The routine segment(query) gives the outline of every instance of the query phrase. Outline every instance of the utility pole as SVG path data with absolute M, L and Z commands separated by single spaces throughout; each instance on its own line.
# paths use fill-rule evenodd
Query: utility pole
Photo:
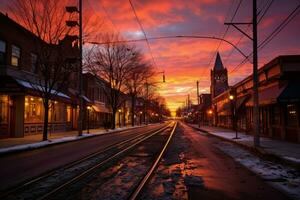
M 198 79 L 196 83 L 197 85 L 197 104 L 198 102 L 197 111 L 197 121 L 199 128 L 200 126 L 200 112 L 199 107 L 200 103 L 199 94 L 199 83 Z
M 149 84 L 150 83 L 146 82 L 146 97 L 145 104 L 144 108 L 145 106 L 144 115 L 144 121 L 146 125 L 148 124 L 147 119 L 147 115 L 148 111 L 147 113 L 148 106 L 149 94 Z
M 79 27 L 79 38 L 78 36 L 74 36 L 78 39 L 79 43 L 79 60 L 80 60 L 78 68 L 78 77 L 79 81 L 78 88 L 79 108 L 78 125 L 78 135 L 81 136 L 82 136 L 82 132 L 83 116 L 83 110 L 82 85 L 82 54 L 83 50 L 82 43 L 83 45 L 82 38 L 82 0 L 79 0 L 79 8 L 78 10 L 77 6 L 68 6 L 66 7 L 66 11 L 69 13 L 73 13 L 75 12 L 79 14 L 79 23 L 78 21 L 68 20 L 66 21 L 66 25 L 71 28 L 77 26 Z
M 81 136 L 82 136 L 83 120 L 83 101 L 82 94 L 83 96 L 82 83 L 82 64 L 83 66 L 82 59 L 82 50 L 83 52 L 82 43 L 82 7 L 82 0 L 79 0 L 79 41 L 80 57 L 79 74 L 79 109 L 78 126 L 78 135 Z
M 259 116 L 259 109 L 258 90 L 259 85 L 258 80 L 258 64 L 257 45 L 257 9 L 256 0 L 253 0 L 253 118 L 254 138 L 254 146 L 258 147 L 259 145 L 260 147 L 260 137 L 259 133 L 260 131 Z
M 257 40 L 257 0 L 253 0 L 253 18 L 252 23 L 223 23 L 226 25 L 231 25 L 243 34 L 253 42 L 253 121 L 254 141 L 254 146 L 256 147 L 260 146 L 260 133 L 259 112 L 259 102 L 258 89 L 259 85 L 258 81 L 258 61 Z M 237 26 L 238 25 L 249 25 L 251 24 L 252 26 L 252 37 L 250 36 Z
M 197 81 L 196 85 L 197 83 L 197 98 L 198 106 L 200 104 L 199 93 L 199 81 Z
M 188 94 L 188 109 L 190 109 L 190 94 Z

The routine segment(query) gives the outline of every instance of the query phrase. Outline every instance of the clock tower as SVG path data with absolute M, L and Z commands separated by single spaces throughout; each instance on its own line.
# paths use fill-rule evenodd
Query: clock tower
M 217 54 L 215 62 L 214 67 L 211 71 L 211 86 L 210 88 L 212 99 L 225 91 L 229 88 L 228 83 L 228 75 L 227 70 L 223 65 L 219 52 L 217 52 Z

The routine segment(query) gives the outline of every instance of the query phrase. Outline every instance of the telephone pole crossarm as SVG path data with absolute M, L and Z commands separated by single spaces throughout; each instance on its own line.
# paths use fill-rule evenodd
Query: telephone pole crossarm
M 224 23 L 224 25 L 231 25 L 239 31 L 248 38 L 252 41 L 253 41 L 253 38 L 250 36 L 236 25 L 249 25 L 253 23 Z

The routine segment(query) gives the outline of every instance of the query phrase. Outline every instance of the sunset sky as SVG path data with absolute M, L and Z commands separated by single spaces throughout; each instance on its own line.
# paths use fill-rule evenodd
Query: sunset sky
M 159 93 L 166 98 L 169 107 L 173 112 L 178 107 L 182 105 L 189 93 L 193 102 L 196 103 L 196 81 L 199 80 L 200 84 L 200 93 L 209 93 L 210 79 L 210 70 L 213 66 L 216 52 L 220 42 L 215 40 L 201 39 L 175 38 L 177 39 L 149 40 L 150 45 L 157 69 L 157 71 L 165 71 L 166 77 L 166 83 L 160 85 Z M 230 22 L 240 0 L 180 0 L 175 1 L 167 0 L 131 0 L 148 37 L 172 36 L 181 35 L 193 35 L 222 37 L 226 29 L 224 22 Z M 90 18 L 90 24 L 100 24 L 98 32 L 109 32 L 111 31 L 120 32 L 124 39 L 143 39 L 144 36 L 138 23 L 135 18 L 133 11 L 128 0 L 83 0 L 85 14 Z M 285 54 L 300 54 L 300 14 L 298 14 L 269 44 L 259 51 L 259 66 L 261 66 L 277 56 Z M 258 43 L 262 42 L 299 4 L 300 0 L 275 0 L 258 25 L 259 37 Z M 218 49 L 224 64 L 229 73 L 229 84 L 231 85 L 242 79 L 252 72 L 251 64 L 247 63 L 233 71 L 233 69 L 245 58 L 230 46 L 223 42 Z M 245 37 L 241 38 L 242 34 L 230 26 L 225 38 L 235 44 L 239 41 L 237 46 L 247 55 L 252 52 L 252 45 L 250 40 Z M 252 1 L 248 0 L 243 0 L 233 21 L 236 22 L 250 22 L 252 17 Z M 149 60 L 151 57 L 146 42 L 136 42 L 135 44 L 144 51 Z M 265 0 L 258 0 L 258 10 L 265 7 L 269 1 Z M 1 11 L 5 13 L 5 3 L 10 2 L 1 0 L 2 4 Z M 243 28 L 247 33 L 251 34 L 251 28 L 244 26 Z M 74 0 L 69 0 L 69 4 L 76 3 Z M 161 80 L 161 73 L 157 79 Z

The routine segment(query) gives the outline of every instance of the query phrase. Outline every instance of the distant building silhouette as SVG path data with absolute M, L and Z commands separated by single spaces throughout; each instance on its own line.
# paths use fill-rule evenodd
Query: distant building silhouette
M 214 67 L 211 71 L 211 82 L 210 91 L 212 99 L 225 91 L 229 88 L 228 83 L 228 75 L 227 70 L 223 65 L 219 52 L 217 52 L 216 58 L 215 62 Z

